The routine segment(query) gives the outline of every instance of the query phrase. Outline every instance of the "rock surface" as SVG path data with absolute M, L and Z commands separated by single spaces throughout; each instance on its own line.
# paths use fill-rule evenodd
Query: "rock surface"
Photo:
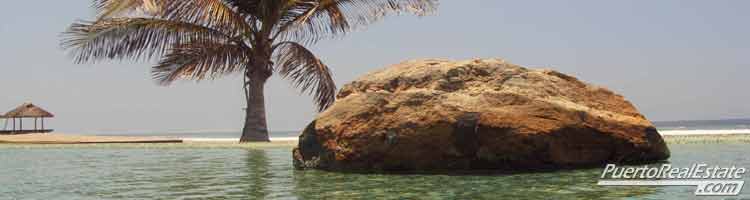
M 600 166 L 606 163 L 638 163 L 659 161 L 669 158 L 669 150 L 653 125 L 628 101 L 607 89 L 584 83 L 575 78 L 555 71 L 528 69 L 496 59 L 462 61 L 438 60 L 418 60 L 404 62 L 366 75 L 342 88 L 334 105 L 317 117 L 303 132 L 293 154 L 295 166 L 299 169 L 311 168 L 338 171 L 419 171 L 452 170 L 498 170 L 523 171 Z

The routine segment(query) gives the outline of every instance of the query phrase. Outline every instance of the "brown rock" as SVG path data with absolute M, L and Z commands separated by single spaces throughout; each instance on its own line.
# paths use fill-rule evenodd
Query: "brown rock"
M 501 60 L 491 59 L 466 61 L 432 60 L 407 61 L 369 74 L 343 87 L 335 104 L 316 118 L 302 133 L 298 147 L 294 151 L 295 166 L 300 169 L 311 168 L 330 170 L 422 171 L 445 170 L 538 170 L 598 166 L 608 163 L 634 163 L 660 161 L 669 158 L 669 150 L 653 125 L 621 96 L 606 89 L 584 83 L 575 78 L 555 71 L 527 69 Z

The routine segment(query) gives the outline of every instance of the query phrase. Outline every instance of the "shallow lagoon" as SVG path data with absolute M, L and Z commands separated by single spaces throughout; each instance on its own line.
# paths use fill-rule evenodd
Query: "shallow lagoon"
M 617 187 L 596 185 L 601 169 L 576 170 L 508 175 L 372 175 L 293 170 L 291 160 L 291 145 L 156 144 L 111 145 L 0 145 L 0 199 L 258 199 L 484 199 L 632 199 L 695 199 L 694 187 L 686 186 L 654 187 Z M 750 146 L 745 142 L 733 143 L 682 144 L 674 141 L 670 144 L 672 158 L 668 161 L 677 166 L 688 166 L 696 162 L 724 165 L 750 166 Z M 750 199 L 750 189 L 745 188 L 739 197 L 714 197 L 711 199 Z

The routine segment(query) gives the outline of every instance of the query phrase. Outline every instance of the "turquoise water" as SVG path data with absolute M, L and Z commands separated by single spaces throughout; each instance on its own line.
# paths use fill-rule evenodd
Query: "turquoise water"
M 317 171 L 296 171 L 292 169 L 290 147 L 284 146 L 254 148 L 237 146 L 174 144 L 153 144 L 149 145 L 79 145 L 75 146 L 49 145 L 0 145 L 0 199 L 504 199 L 697 199 L 693 194 L 695 188 L 689 186 L 659 187 L 628 187 L 596 186 L 601 169 L 594 169 L 508 175 L 372 175 L 337 173 Z M 670 146 L 674 156 L 669 160 L 673 165 L 688 166 L 695 162 L 750 167 L 750 151 L 747 144 L 681 144 Z M 745 188 L 740 196 L 713 198 L 750 199 L 750 189 Z

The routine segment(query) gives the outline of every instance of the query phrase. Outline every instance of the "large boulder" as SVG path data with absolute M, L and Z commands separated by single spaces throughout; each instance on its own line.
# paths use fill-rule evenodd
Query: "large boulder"
M 342 88 L 334 105 L 317 117 L 301 134 L 298 148 L 294 149 L 294 164 L 299 169 L 311 168 L 338 171 L 406 171 L 475 170 L 522 171 L 601 166 L 606 163 L 645 163 L 667 159 L 670 153 L 662 138 L 652 124 L 627 100 L 607 89 L 582 82 L 575 78 L 552 70 L 528 69 L 496 59 L 463 61 L 435 60 L 407 61 L 366 75 Z

